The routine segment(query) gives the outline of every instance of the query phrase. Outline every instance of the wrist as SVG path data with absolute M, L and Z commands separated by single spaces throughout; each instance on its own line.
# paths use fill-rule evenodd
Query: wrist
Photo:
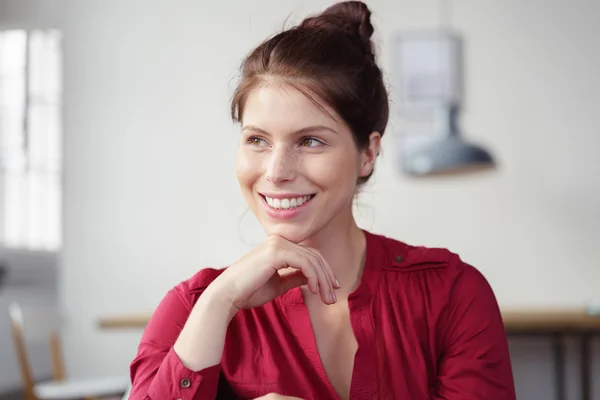
M 229 321 L 233 318 L 239 309 L 234 303 L 226 289 L 222 289 L 216 281 L 209 285 L 200 297 L 201 300 L 206 303 L 209 309 L 215 309 L 224 315 L 228 316 Z

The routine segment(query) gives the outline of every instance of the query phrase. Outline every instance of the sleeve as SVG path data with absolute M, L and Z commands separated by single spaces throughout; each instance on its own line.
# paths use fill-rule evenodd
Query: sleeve
M 501 314 L 494 293 L 484 276 L 472 266 L 463 264 L 450 295 L 448 303 L 440 315 L 437 329 L 442 353 L 438 363 L 437 375 L 434 393 L 430 396 L 430 400 L 516 400 L 512 370 L 507 339 Z
M 189 315 L 193 304 L 192 297 L 184 288 L 185 284 L 181 284 L 169 291 L 156 309 L 145 330 L 140 343 L 137 354 L 130 367 L 132 388 L 129 400 L 162 400 L 167 399 L 190 400 L 214 400 L 216 396 L 220 372 L 220 365 L 212 366 L 196 372 L 190 370 L 184 366 L 174 351 L 173 346 Z

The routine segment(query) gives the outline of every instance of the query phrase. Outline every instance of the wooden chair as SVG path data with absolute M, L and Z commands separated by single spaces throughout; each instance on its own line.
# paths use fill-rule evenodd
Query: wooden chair
M 25 400 L 60 400 L 93 399 L 107 397 L 121 397 L 128 389 L 130 380 L 126 377 L 106 377 L 72 380 L 66 378 L 62 356 L 61 345 L 58 333 L 61 324 L 56 311 L 50 308 L 40 308 L 22 309 L 18 304 L 14 303 L 9 306 L 9 313 L 11 324 L 11 329 L 25 392 Z M 26 343 L 39 341 L 48 341 L 52 366 L 52 380 L 48 381 L 36 382 L 34 377 L 26 348 Z
M 130 385 L 127 389 L 127 390 L 123 396 L 121 400 L 129 400 L 130 393 L 132 389 L 132 388 Z

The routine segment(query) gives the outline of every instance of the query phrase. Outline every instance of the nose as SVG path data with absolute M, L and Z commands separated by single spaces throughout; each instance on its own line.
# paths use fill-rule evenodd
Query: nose
M 279 184 L 293 180 L 296 176 L 297 171 L 296 166 L 296 157 L 293 153 L 282 147 L 274 147 L 268 156 L 265 175 L 267 180 L 273 184 Z

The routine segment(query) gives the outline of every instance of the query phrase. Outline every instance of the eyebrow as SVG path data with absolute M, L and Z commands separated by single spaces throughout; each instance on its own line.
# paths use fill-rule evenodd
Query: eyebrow
M 312 126 L 305 127 L 289 133 L 294 134 L 307 134 L 319 131 L 328 131 L 337 134 L 338 132 L 333 129 L 323 125 L 316 125 Z M 242 127 L 242 130 L 248 130 L 263 134 L 269 135 L 269 132 L 255 126 L 251 125 L 246 125 Z

